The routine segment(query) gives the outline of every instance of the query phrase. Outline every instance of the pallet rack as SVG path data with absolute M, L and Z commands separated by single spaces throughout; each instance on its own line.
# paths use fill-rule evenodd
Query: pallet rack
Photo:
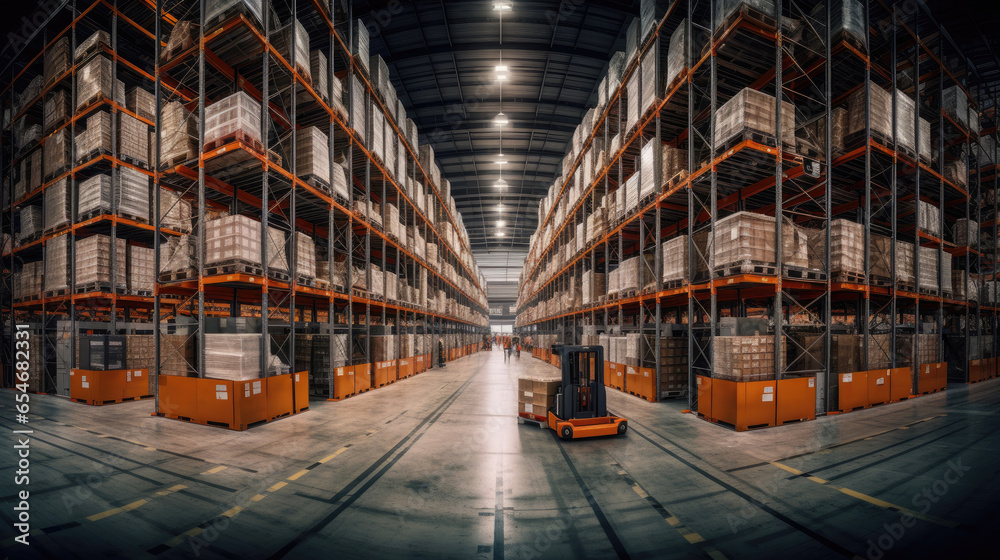
M 656 25 L 630 28 L 622 76 L 601 82 L 609 88 L 584 123 L 544 206 L 522 278 L 517 330 L 540 345 L 535 354 L 545 360 L 549 342 L 598 343 L 601 334 L 643 335 L 652 342 L 640 347 L 637 364 L 607 364 L 611 385 L 651 401 L 686 393 L 663 388 L 666 364 L 661 346 L 668 336 L 686 336 L 688 403 L 705 418 L 737 426 L 773 425 L 845 410 L 841 388 L 870 369 L 887 368 L 895 377 L 872 373 L 872 392 L 859 407 L 907 398 L 943 388 L 947 380 L 966 381 L 995 375 L 996 298 L 988 292 L 959 299 L 949 292 L 941 265 L 931 285 L 919 286 L 921 259 L 904 275 L 891 266 L 888 279 L 874 278 L 870 240 L 875 233 L 935 250 L 940 259 L 994 287 L 996 242 L 957 244 L 921 229 L 948 232 L 957 218 L 971 219 L 984 228 L 983 239 L 996 239 L 996 199 L 985 194 L 997 188 L 995 142 L 983 141 L 950 115 L 941 102 L 946 89 L 975 83 L 974 69 L 945 64 L 958 49 L 923 9 L 904 12 L 882 0 L 857 2 L 867 34 L 838 33 L 827 23 L 842 20 L 843 1 L 814 9 L 789 0 L 748 4 L 681 0 L 656 4 Z M 742 210 L 774 216 L 774 260 L 749 269 L 716 269 L 712 253 L 694 242 L 700 234 L 717 241 L 717 222 Z M 747 384 L 721 379 L 714 353 L 722 329 L 757 318 L 774 349 L 772 374 Z M 596 233 L 587 220 L 634 180 L 645 145 L 652 140 L 687 149 L 687 162 L 676 176 L 657 176 L 653 193 L 630 202 L 631 209 Z M 746 88 L 772 95 L 772 132 L 716 138 L 722 105 Z M 913 124 L 913 148 L 889 142 L 872 127 L 872 83 L 891 92 L 902 92 L 916 103 L 912 124 L 891 120 L 896 139 L 904 125 Z M 847 277 L 831 275 L 831 223 L 839 218 L 862 224 L 865 242 L 863 274 Z M 573 298 L 586 273 L 609 274 L 637 255 L 627 283 L 637 289 L 588 302 Z M 787 266 L 782 229 L 807 226 L 818 232 L 809 245 L 823 249 L 807 269 Z M 854 95 L 864 96 L 862 128 L 843 149 L 833 145 L 833 114 Z M 688 269 L 684 281 L 662 282 L 662 243 L 687 234 Z M 842 332 L 861 336 L 861 365 L 841 372 L 832 361 L 831 345 Z M 676 31 L 687 36 L 680 76 L 667 83 L 660 81 Z M 796 137 L 816 122 L 823 135 L 807 150 L 778 125 L 791 103 L 794 108 Z M 637 90 L 629 83 L 650 74 L 657 77 L 655 98 L 646 112 L 630 107 Z M 919 200 L 940 207 L 936 228 L 918 228 Z M 930 146 L 919 120 L 928 120 L 936 151 L 920 159 L 916 147 Z M 946 178 L 945 166 L 964 158 L 970 173 Z M 607 152 L 589 179 L 589 150 Z M 911 352 L 896 351 L 904 336 L 913 341 Z M 995 139 L 995 127 L 984 122 L 982 137 Z
M 257 333 L 262 336 L 261 371 L 274 370 L 273 356 L 290 369 L 306 348 L 325 344 L 328 366 L 311 374 L 307 384 L 311 395 L 336 400 L 410 376 L 432 366 L 438 339 L 451 351 L 469 352 L 486 324 L 485 283 L 472 258 L 464 230 L 449 195 L 432 178 L 433 159 L 423 158 L 398 111 L 373 86 L 367 70 L 367 53 L 360 53 L 353 35 L 361 24 L 334 4 L 309 1 L 261 2 L 259 15 L 244 2 L 230 2 L 208 22 L 205 0 L 135 3 L 121 19 L 147 38 L 142 67 L 156 99 L 155 122 L 160 122 L 167 104 L 177 100 L 197 117 L 198 153 L 189 159 L 163 158 L 163 127 L 154 127 L 153 208 L 178 197 L 193 210 L 190 231 L 178 231 L 157 212 L 143 230 L 155 253 L 155 269 L 160 273 L 168 243 L 189 233 L 196 248 L 191 273 L 159 275 L 153 295 L 141 298 L 148 332 L 156 332 L 155 363 L 162 368 L 169 359 L 180 374 L 204 378 L 205 336 L 223 332 Z M 261 257 L 259 266 L 206 267 L 205 233 L 210 218 L 226 215 L 248 215 L 261 224 Z M 206 106 L 238 91 L 247 94 L 260 105 L 261 133 L 258 141 L 240 135 L 205 145 Z M 297 174 L 297 136 L 309 126 L 318 127 L 328 139 L 331 181 L 341 158 L 349 181 L 347 197 L 312 177 Z M 301 23 L 309 37 L 308 51 L 321 50 L 326 56 L 327 91 L 318 91 L 318 76 L 309 76 L 309 61 L 296 60 L 296 32 L 284 43 L 275 39 L 290 20 Z M 328 283 L 297 275 L 298 232 L 311 237 L 328 266 Z M 288 237 L 288 270 L 273 270 L 266 235 L 274 227 Z M 357 104 L 382 113 L 389 132 L 383 148 L 373 146 L 372 123 L 355 118 Z M 178 388 L 183 399 L 157 397 L 157 414 L 211 421 L 176 412 L 177 400 L 194 400 L 193 385 Z M 197 23 L 191 44 L 165 52 L 171 32 L 183 21 Z M 371 341 L 376 336 L 393 337 L 395 347 L 408 352 L 375 359 Z M 396 289 L 378 291 L 370 273 L 373 264 L 394 275 Z M 406 241 L 410 230 L 437 246 L 438 254 L 413 249 Z M 402 234 L 376 223 L 389 215 L 389 204 L 398 210 Z M 174 343 L 189 344 L 194 351 L 178 367 Z M 398 147 L 401 166 L 393 170 L 383 154 Z M 114 2 L 98 1 L 95 9 L 117 10 Z M 335 80 L 343 81 L 344 103 L 336 95 Z M 229 427 L 243 427 L 254 419 L 243 418 Z M 354 270 L 364 271 L 364 283 L 356 281 Z M 421 280 L 428 296 L 421 302 Z M 336 347 L 344 339 L 350 347 Z

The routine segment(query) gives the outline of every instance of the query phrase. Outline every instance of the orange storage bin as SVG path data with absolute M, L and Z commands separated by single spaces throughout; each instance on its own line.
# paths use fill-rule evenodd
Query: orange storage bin
M 129 399 L 142 397 L 150 395 L 149 386 L 149 374 L 148 370 L 142 369 L 136 369 L 132 370 L 125 370 L 124 398 Z
M 360 393 L 369 390 L 373 388 L 372 380 L 372 364 L 358 364 L 354 366 L 354 376 L 356 393 Z
M 910 367 L 903 367 L 901 368 L 895 368 L 888 370 L 890 398 L 890 402 L 896 402 L 907 399 L 912 395 L 912 386 L 913 372 Z
M 620 367 L 625 371 L 625 383 L 624 385 L 626 392 L 638 396 L 639 386 L 639 368 L 622 364 Z
M 890 370 L 886 369 L 872 370 L 867 372 L 868 396 L 868 405 L 874 405 L 881 404 L 890 402 L 891 398 L 890 377 Z
M 867 372 L 855 372 L 838 374 L 838 386 L 839 400 L 837 408 L 842 412 L 847 412 L 859 408 L 865 408 L 869 406 Z
M 918 371 L 918 394 L 925 394 L 935 392 L 946 389 L 947 385 L 947 362 L 927 364 L 921 365 Z
M 709 377 L 699 375 L 696 376 L 697 394 L 697 398 L 696 411 L 698 415 L 710 420 L 714 420 L 712 404 L 713 394 L 713 379 Z
M 308 410 L 309 406 L 309 397 L 308 372 L 300 372 L 292 374 L 294 390 L 293 410 L 296 413 Z
M 398 361 L 398 378 L 401 379 L 407 378 L 413 375 L 413 358 L 404 358 L 399 360 Z
M 737 431 L 745 431 L 751 427 L 772 426 L 776 423 L 775 381 L 736 382 L 727 380 L 712 379 L 712 411 L 715 419 L 733 425 Z
M 158 391 L 158 410 L 160 414 L 176 418 L 193 419 L 198 418 L 197 393 L 202 380 L 197 378 L 168 375 L 159 375 L 157 379 Z
M 355 394 L 354 366 L 345 366 L 333 368 L 334 380 L 334 391 L 333 400 L 338 400 L 352 396 Z
M 655 369 L 640 367 L 636 378 L 638 385 L 637 395 L 651 402 L 655 402 L 657 395 L 654 388 L 656 379 Z
M 268 419 L 268 395 L 265 391 L 266 379 L 256 379 L 258 380 L 238 381 L 233 382 L 233 417 L 231 423 L 239 429 L 245 429 L 250 425 Z
M 383 387 L 389 383 L 389 365 L 391 362 L 384 362 L 375 362 L 374 367 L 374 383 L 373 387 L 376 388 Z
M 284 374 L 265 378 L 266 384 L 267 406 L 267 419 L 274 419 L 289 415 L 293 413 L 293 397 L 294 391 L 292 374 Z
M 803 420 L 815 420 L 816 400 L 816 377 L 784 378 L 777 381 L 775 392 L 776 408 L 776 425 L 781 425 L 788 422 Z
M 234 425 L 234 390 L 233 381 L 214 379 L 199 378 L 196 389 L 197 411 L 193 418 L 195 422 L 220 424 L 230 426 Z

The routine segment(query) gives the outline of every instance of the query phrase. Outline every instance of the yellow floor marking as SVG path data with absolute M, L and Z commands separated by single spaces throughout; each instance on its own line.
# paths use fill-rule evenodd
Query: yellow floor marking
M 676 526 L 680 524 L 680 520 L 673 516 L 670 517 L 666 518 L 666 522 L 672 526 Z
M 125 511 L 130 511 L 139 507 L 148 502 L 144 498 L 143 500 L 139 500 L 118 508 L 114 508 L 110 510 L 89 516 L 85 519 L 89 521 L 97 521 Z
M 169 547 L 175 547 L 183 543 L 186 537 L 192 537 L 200 534 L 204 530 L 200 527 L 195 527 L 168 541 L 167 541 L 166 545 Z
M 294 481 L 303 476 L 309 472 L 308 470 L 302 470 L 288 477 L 288 480 L 293 481 Z
M 644 499 L 648 497 L 648 495 L 638 484 L 634 484 L 632 488 L 636 493 L 639 497 Z
M 325 463 L 331 460 L 336 457 L 340 454 L 344 452 L 349 448 L 346 447 L 342 447 L 332 454 L 320 460 L 319 463 Z
M 166 490 L 161 491 L 154 494 L 157 496 L 165 496 L 171 494 L 169 493 L 177 492 L 181 490 L 188 488 L 186 485 L 182 485 L 178 484 Z
M 265 498 L 265 495 L 258 494 L 250 498 L 253 500 L 252 501 L 256 502 L 261 500 Z
M 287 485 L 287 483 L 283 481 L 277 483 L 268 489 L 269 492 L 273 492 L 278 490 Z
M 224 466 L 220 465 L 221 466 L 218 466 L 201 473 L 201 475 L 211 475 L 226 469 L 228 467 Z
M 940 525 L 948 527 L 957 527 L 959 523 L 929 515 L 897 505 L 851 489 L 839 486 L 821 478 L 807 475 L 805 478 L 814 482 L 831 487 L 844 494 L 877 506 L 887 509 L 894 509 L 906 515 Z M 776 462 L 771 462 L 771 464 L 784 470 L 797 475 L 803 475 L 803 472 L 783 464 Z
M 240 506 L 236 506 L 231 509 L 223 513 L 222 516 L 230 518 L 234 517 L 236 515 L 242 511 L 242 509 Z
M 696 544 L 706 540 L 697 533 L 693 531 L 690 531 L 685 534 L 683 534 L 684 538 L 691 544 Z

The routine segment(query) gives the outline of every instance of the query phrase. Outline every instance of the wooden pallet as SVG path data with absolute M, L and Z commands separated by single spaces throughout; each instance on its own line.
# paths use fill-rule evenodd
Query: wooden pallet
M 917 286 L 913 284 L 905 282 L 901 282 L 897 280 L 896 285 L 896 289 L 913 293 L 918 293 Z
M 79 55 L 75 56 L 75 63 L 77 66 L 81 66 L 85 64 L 94 56 L 105 50 L 111 51 L 110 45 L 101 41 L 98 41 L 91 45 Z
M 54 290 L 45 290 L 42 297 L 47 298 L 65 296 L 70 294 L 69 287 L 65 288 L 62 288 Z
M 80 294 L 96 292 L 105 292 L 109 293 L 113 291 L 112 285 L 110 283 L 98 282 L 93 282 L 75 287 L 74 292 L 76 294 Z
M 687 390 L 671 390 L 667 391 L 660 391 L 660 399 L 667 398 L 678 398 L 683 397 L 687 395 Z
M 308 174 L 300 177 L 305 183 L 328 195 L 330 194 L 330 183 L 327 181 L 313 174 Z
M 548 427 L 547 421 L 544 417 L 530 413 L 524 412 L 518 412 L 518 424 L 532 424 L 544 429 Z
M 296 283 L 301 286 L 304 286 L 313 288 L 317 288 L 317 280 L 314 278 L 301 275 L 296 275 Z
M 161 272 L 159 275 L 159 282 L 162 283 L 184 281 L 192 279 L 196 276 L 193 271 L 190 270 L 186 271 L 179 271 Z
M 736 276 L 743 274 L 776 275 L 776 268 L 773 264 L 755 263 L 750 263 L 739 264 L 721 267 L 717 267 L 715 271 L 716 275 L 720 277 Z
M 831 281 L 835 283 L 842 283 L 865 284 L 865 275 L 852 272 L 841 271 L 839 272 L 835 272 L 831 277 Z
M 148 162 L 136 158 L 131 156 L 119 155 L 118 159 L 127 164 L 146 170 L 150 168 Z
M 811 420 L 810 418 L 799 418 L 797 419 L 776 420 L 774 426 L 780 426 L 788 424 L 797 423 L 803 422 Z
M 93 150 L 92 150 L 76 160 L 76 165 L 81 165 L 85 163 L 106 155 L 109 156 L 111 155 L 111 151 L 105 148 L 98 148 Z
M 170 169 L 174 167 L 197 158 L 197 154 L 187 153 L 178 153 L 168 157 L 161 156 L 160 169 L 163 170 Z
M 42 233 L 43 236 L 47 236 L 52 235 L 56 233 L 65 228 L 68 224 L 68 222 L 64 222 L 54 226 L 44 229 Z
M 126 295 L 138 297 L 152 297 L 153 292 L 149 290 L 130 290 L 132 289 L 122 292 Z
M 70 398 L 71 401 L 92 406 L 100 406 L 112 404 L 120 404 L 124 402 L 132 402 L 154 398 L 154 395 L 142 395 L 144 396 L 131 397 L 109 400 L 102 400 L 104 401 L 74 398 Z
M 147 224 L 151 223 L 148 216 L 140 216 L 127 212 L 119 211 L 118 216 L 126 219 L 140 223 Z
M 43 134 L 47 135 L 69 122 L 69 116 L 63 116 L 50 123 L 46 123 L 46 127 L 43 130 Z
M 216 276 L 236 274 L 246 274 L 261 277 L 263 276 L 263 269 L 259 264 L 238 260 L 231 260 L 204 267 L 204 276 Z
M 845 150 L 849 151 L 864 146 L 866 135 L 865 129 L 849 134 L 844 137 Z M 888 147 L 893 147 L 893 142 L 889 137 L 876 130 L 871 130 L 871 136 L 872 140 L 881 145 Z
M 881 276 L 873 275 L 869 275 L 869 284 L 873 286 L 884 287 L 888 287 L 892 285 L 891 278 Z
M 820 270 L 794 266 L 789 265 L 785 265 L 783 275 L 787 278 L 792 278 L 808 280 L 825 281 L 827 278 L 827 274 Z
M 663 191 L 668 191 L 676 187 L 681 183 L 686 180 L 688 174 L 687 170 L 681 170 L 672 177 L 666 181 L 664 187 Z
M 233 142 L 240 142 L 243 146 L 252 150 L 263 156 L 264 152 L 263 144 L 257 139 L 250 137 L 249 134 L 242 130 L 238 130 L 207 143 L 204 145 L 203 152 L 209 152 L 215 150 Z
M 51 181 L 60 175 L 61 175 L 70 169 L 70 165 L 65 165 L 58 168 L 51 173 L 45 175 L 43 182 L 47 182 Z
M 720 144 L 716 150 L 716 154 L 722 154 L 734 148 L 741 143 L 745 141 L 751 141 L 773 148 L 777 147 L 776 136 L 747 128 L 739 132 Z
M 290 282 L 291 278 L 289 274 L 285 272 L 272 269 L 268 269 L 267 275 L 269 278 L 283 282 Z

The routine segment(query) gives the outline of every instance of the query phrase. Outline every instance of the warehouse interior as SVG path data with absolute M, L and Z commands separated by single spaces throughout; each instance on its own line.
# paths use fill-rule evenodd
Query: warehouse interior
M 980 557 L 995 549 L 1000 405 L 997 102 L 1000 90 L 1000 9 L 989 1 L 891 0 L 56 0 L 9 7 L 0 54 L 0 332 L 0 422 L 6 430 L 1 541 L 5 557 L 297 558 L 320 554 L 365 558 L 767 558 L 783 555 L 860 558 Z

